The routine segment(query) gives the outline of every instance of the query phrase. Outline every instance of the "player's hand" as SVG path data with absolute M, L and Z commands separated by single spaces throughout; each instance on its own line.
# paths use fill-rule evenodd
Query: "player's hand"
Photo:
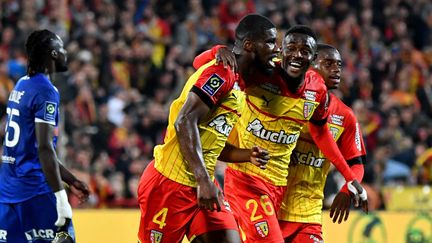
M 199 183 L 198 184 L 197 188 L 198 206 L 211 211 L 212 211 L 216 209 L 218 212 L 221 211 L 221 206 L 224 205 L 223 200 L 223 196 L 221 192 L 215 184 L 214 182 L 209 179 L 203 182 Z
M 218 63 L 222 62 L 224 67 L 225 68 L 231 67 L 233 70 L 237 70 L 237 64 L 235 56 L 233 52 L 228 50 L 228 48 L 224 47 L 220 47 L 222 48 L 219 48 L 215 56 L 216 62 L 216 64 L 220 64 Z
M 72 219 L 72 209 L 68 201 L 68 198 L 65 190 L 63 188 L 62 190 L 55 192 L 56 201 L 57 219 L 54 224 L 58 227 L 64 226 L 67 221 L 65 220 L 70 219 Z
M 367 193 L 366 191 L 360 184 L 357 180 L 352 180 L 354 181 L 349 181 L 347 184 L 348 190 L 350 191 L 351 195 L 353 198 L 355 203 L 355 207 L 357 207 L 361 206 L 364 212 L 368 213 L 368 204 Z
M 251 152 L 250 161 L 251 163 L 257 166 L 261 169 L 266 169 L 266 166 L 270 158 L 268 151 L 259 147 L 260 146 L 254 146 L 251 148 Z
M 337 220 L 339 224 L 343 221 L 347 220 L 349 215 L 351 203 L 351 198 L 349 194 L 344 192 L 339 191 L 334 199 L 332 204 L 330 208 L 330 216 L 334 224 Z
M 82 203 L 88 200 L 90 192 L 88 186 L 83 182 L 79 180 L 74 180 L 70 186 L 70 188 L 73 194 L 78 197 L 78 198 L 81 204 Z

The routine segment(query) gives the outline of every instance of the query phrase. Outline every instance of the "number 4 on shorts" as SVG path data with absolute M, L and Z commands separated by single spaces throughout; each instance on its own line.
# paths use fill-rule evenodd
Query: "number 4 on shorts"
M 166 217 L 168 212 L 168 208 L 162 208 L 159 212 L 155 214 L 152 220 L 152 222 L 158 225 L 160 229 L 164 229 L 162 228 L 166 226 L 165 220 L 166 222 Z

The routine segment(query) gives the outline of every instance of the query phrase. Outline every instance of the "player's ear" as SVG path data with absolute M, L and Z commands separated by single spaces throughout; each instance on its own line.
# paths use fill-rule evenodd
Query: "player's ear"
M 52 50 L 50 54 L 51 54 L 52 59 L 57 59 L 58 57 L 58 52 L 56 50 Z
M 252 52 L 254 48 L 253 42 L 251 40 L 247 39 L 245 39 L 243 43 L 243 49 L 249 52 Z

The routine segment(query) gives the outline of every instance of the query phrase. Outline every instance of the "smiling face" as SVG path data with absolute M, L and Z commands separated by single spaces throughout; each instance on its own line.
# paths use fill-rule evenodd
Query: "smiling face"
M 282 66 L 289 76 L 295 78 L 299 77 L 304 74 L 308 69 L 315 56 L 316 49 L 317 45 L 314 38 L 305 34 L 299 33 L 291 33 L 286 35 L 283 41 L 282 50 Z
M 326 48 L 319 51 L 317 57 L 315 64 L 315 67 L 319 72 L 324 79 L 326 85 L 328 89 L 336 89 L 339 87 L 341 75 L 342 67 L 342 62 L 340 53 L 336 49 L 330 48 Z

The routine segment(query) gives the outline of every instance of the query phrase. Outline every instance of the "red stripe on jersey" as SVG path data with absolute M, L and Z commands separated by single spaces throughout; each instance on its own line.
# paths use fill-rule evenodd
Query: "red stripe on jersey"
M 276 116 L 267 112 L 264 111 L 260 109 L 255 105 L 247 98 L 246 100 L 248 104 L 249 104 L 256 110 L 262 114 L 269 117 L 277 119 L 283 119 L 293 121 L 301 124 L 305 124 L 306 122 L 306 120 L 302 120 L 293 118 L 292 117 L 284 116 Z
M 224 105 L 220 104 L 219 106 L 224 109 L 228 111 L 236 114 L 236 115 L 240 117 L 241 115 L 238 111 L 230 108 Z

